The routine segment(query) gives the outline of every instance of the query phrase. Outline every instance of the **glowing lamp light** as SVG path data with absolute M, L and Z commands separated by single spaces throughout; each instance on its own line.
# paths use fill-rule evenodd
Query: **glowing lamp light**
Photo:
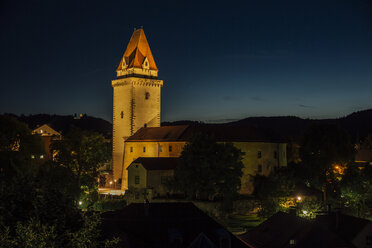
M 308 211 L 304 210 L 303 209 L 303 214 L 306 215 L 308 214 Z
M 79 205 L 82 205 L 82 201 L 79 201 Z
M 114 184 L 112 183 L 114 182 L 110 181 L 110 185 Z
M 302 200 L 302 197 L 301 196 L 297 196 L 297 200 L 300 201 Z

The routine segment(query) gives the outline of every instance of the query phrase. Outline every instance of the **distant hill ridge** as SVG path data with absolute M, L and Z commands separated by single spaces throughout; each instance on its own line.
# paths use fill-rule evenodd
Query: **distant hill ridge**
M 8 114 L 16 117 L 20 121 L 24 122 L 28 125 L 30 129 L 34 129 L 44 124 L 47 124 L 57 131 L 62 133 L 62 135 L 67 133 L 71 126 L 77 127 L 83 130 L 87 130 L 96 132 L 102 134 L 105 138 L 112 139 L 112 124 L 104 119 L 88 116 L 85 115 L 79 118 L 75 117 L 72 115 L 60 115 L 40 114 L 32 115 L 24 116 L 26 115 L 17 116 L 12 114 Z
M 213 125 L 246 126 L 250 126 L 267 129 L 270 129 L 284 137 L 296 140 L 300 138 L 303 132 L 310 126 L 314 124 L 320 124 L 325 123 L 336 124 L 347 131 L 351 137 L 353 142 L 356 142 L 362 140 L 370 133 L 372 133 L 372 109 L 359 111 L 343 117 L 332 119 L 305 119 L 293 116 L 265 117 L 249 117 L 241 120 L 220 124 L 209 124 Z M 76 120 L 73 115 L 60 115 L 40 114 L 25 116 L 26 115 L 17 116 L 9 113 L 21 121 L 26 123 L 32 129 L 44 124 L 49 124 L 54 129 L 60 132 L 63 134 L 67 132 L 71 125 L 73 125 L 84 130 L 94 131 L 102 134 L 107 138 L 112 138 L 112 123 L 109 122 L 103 119 L 89 116 L 84 116 Z M 181 120 L 180 121 L 170 122 L 162 122 L 161 126 L 190 125 L 197 125 L 203 123 L 199 121 Z
M 319 124 L 326 123 L 339 125 L 342 128 L 347 131 L 352 139 L 352 142 L 357 142 L 364 139 L 369 133 L 372 133 L 372 109 L 365 110 L 356 112 L 344 117 L 332 119 L 303 119 L 298 117 L 292 116 L 266 117 L 249 117 L 241 120 L 220 124 L 210 124 L 214 125 L 247 126 L 251 126 L 261 128 L 270 129 L 284 137 L 291 138 L 295 140 L 299 139 L 304 131 L 310 126 L 314 124 Z M 163 122 L 162 125 L 194 125 L 201 122 L 182 120 L 184 121 L 168 122 Z

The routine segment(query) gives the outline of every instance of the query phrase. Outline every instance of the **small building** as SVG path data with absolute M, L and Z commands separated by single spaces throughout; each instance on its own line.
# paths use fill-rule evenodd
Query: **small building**
M 119 246 L 129 248 L 145 247 L 180 248 L 208 247 L 219 248 L 245 248 L 249 247 L 205 213 L 196 207 L 193 203 L 184 202 L 182 203 L 133 203 L 120 210 L 106 212 L 101 214 L 103 235 L 105 239 L 110 239 L 114 237 L 119 237 L 120 241 Z
M 131 163 L 127 169 L 128 171 L 128 190 L 126 194 L 132 194 L 134 200 L 144 199 L 144 196 L 150 199 L 155 197 L 159 197 L 166 196 L 169 192 L 166 185 L 170 178 L 172 178 L 174 174 L 174 170 L 176 167 L 178 162 L 178 158 L 171 158 L 165 157 L 161 158 L 153 157 L 140 157 L 135 160 Z
M 62 135 L 51 127 L 50 125 L 46 124 L 45 124 L 38 127 L 32 131 L 33 134 L 37 134 L 41 136 L 41 137 L 44 142 L 45 150 L 46 154 L 44 159 L 48 160 L 52 158 L 53 156 L 51 149 L 50 151 L 50 146 L 54 140 L 60 140 L 62 137 Z

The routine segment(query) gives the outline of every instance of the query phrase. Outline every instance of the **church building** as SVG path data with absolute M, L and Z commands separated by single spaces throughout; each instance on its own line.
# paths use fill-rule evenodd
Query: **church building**
M 140 187 L 145 182 L 154 186 L 157 177 L 171 176 L 173 165 L 165 170 L 161 161 L 171 161 L 163 158 L 178 158 L 187 142 L 195 133 L 208 133 L 216 137 L 218 142 L 230 142 L 245 153 L 243 160 L 244 166 L 240 194 L 252 194 L 254 175 L 267 175 L 276 168 L 287 165 L 286 154 L 286 142 L 269 132 L 257 128 L 241 127 L 234 127 L 227 125 L 214 125 L 170 126 L 160 127 L 161 88 L 164 81 L 157 79 L 158 71 L 143 29 L 136 29 L 133 34 L 117 69 L 117 78 L 112 81 L 113 93 L 113 176 L 115 181 L 121 182 L 121 190 L 127 190 L 131 181 L 135 187 Z M 132 180 L 128 179 L 128 171 L 136 173 L 142 168 L 142 174 L 131 175 Z M 150 175 L 155 175 L 150 183 L 149 179 Z M 146 177 L 146 181 L 141 180 Z

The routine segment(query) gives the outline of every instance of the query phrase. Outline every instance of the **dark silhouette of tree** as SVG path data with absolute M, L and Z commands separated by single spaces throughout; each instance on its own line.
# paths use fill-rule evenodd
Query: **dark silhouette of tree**
M 313 125 L 303 135 L 300 152 L 305 179 L 314 187 L 324 192 L 324 200 L 326 200 L 327 193 L 333 192 L 332 194 L 336 191 L 338 186 L 335 171 L 335 166 L 344 167 L 353 161 L 354 155 L 354 150 L 347 133 L 338 126 L 329 124 L 322 124 L 320 125 Z
M 205 199 L 219 197 L 223 198 L 225 203 L 231 203 L 233 198 L 235 197 L 240 186 L 243 165 L 242 160 L 243 153 L 231 143 L 217 143 L 214 137 L 201 134 L 196 134 L 185 146 L 179 160 L 179 164 L 176 169 L 172 186 L 174 190 L 184 192 L 188 198 L 195 199 Z

